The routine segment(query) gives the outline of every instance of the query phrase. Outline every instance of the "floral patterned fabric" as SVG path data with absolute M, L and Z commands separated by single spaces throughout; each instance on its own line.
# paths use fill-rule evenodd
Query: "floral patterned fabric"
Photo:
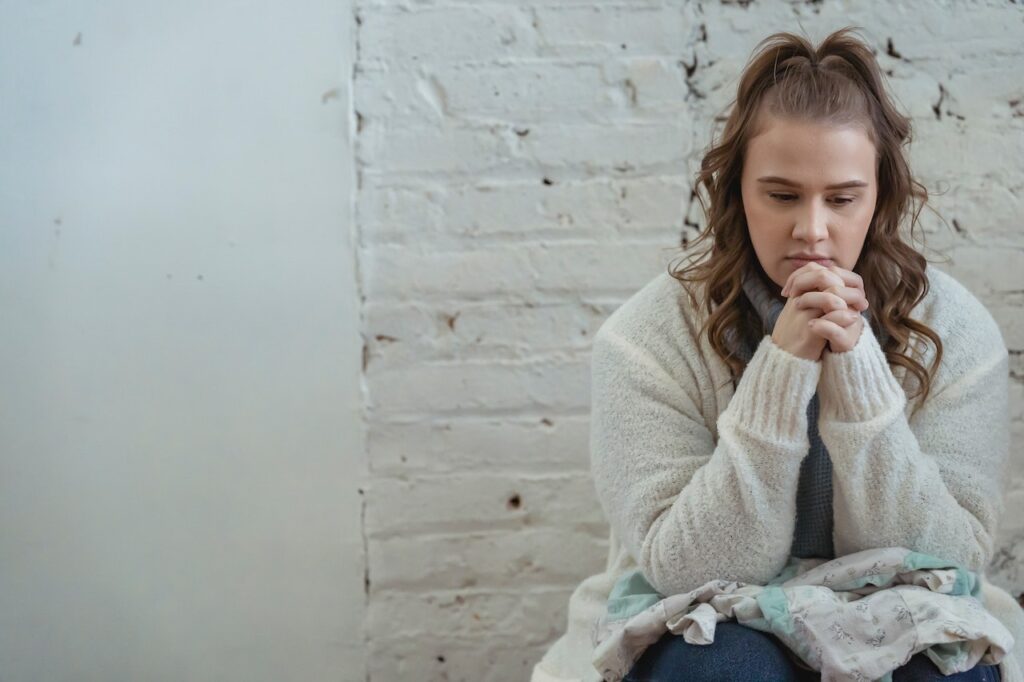
M 808 667 L 821 673 L 822 681 L 892 681 L 892 671 L 907 663 L 914 654 L 922 651 L 946 675 L 1000 662 L 1015 642 L 1009 630 L 983 607 L 978 576 L 940 558 L 897 547 L 864 550 L 831 560 L 792 557 L 786 567 L 765 586 L 720 580 L 711 581 L 686 593 L 667 596 L 657 594 L 638 569 L 620 577 L 610 595 L 605 613 L 595 624 L 591 635 L 595 646 L 593 664 L 606 682 L 620 682 L 647 648 L 669 631 L 696 645 L 713 643 L 716 623 L 729 620 L 775 635 Z

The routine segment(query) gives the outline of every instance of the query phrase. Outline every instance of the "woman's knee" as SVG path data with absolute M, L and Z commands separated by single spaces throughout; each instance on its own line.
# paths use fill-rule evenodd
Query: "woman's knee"
M 694 682 L 743 679 L 755 681 L 794 682 L 800 679 L 798 669 L 788 656 L 784 644 L 769 634 L 729 621 L 717 623 L 713 642 L 708 645 L 688 644 L 681 635 L 667 633 L 657 642 L 648 648 L 630 671 L 623 682 L 672 682 L 685 680 Z

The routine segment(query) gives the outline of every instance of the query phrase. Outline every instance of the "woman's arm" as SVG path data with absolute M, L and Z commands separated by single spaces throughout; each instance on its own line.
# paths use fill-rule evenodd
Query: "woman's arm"
M 788 559 L 795 523 L 795 502 L 800 465 L 809 448 L 806 411 L 820 377 L 821 363 L 791 355 L 764 336 L 739 382 L 735 394 L 717 421 L 719 436 L 717 446 L 702 414 L 698 381 L 709 381 L 690 339 L 645 337 L 643 347 L 603 327 L 594 337 L 592 357 L 591 463 L 599 500 L 617 536 L 633 555 L 651 585 L 664 596 L 689 590 L 715 578 L 762 584 L 779 572 Z
M 944 341 L 943 373 L 937 374 L 929 397 L 909 424 L 905 415 L 906 396 L 889 367 L 872 329 L 866 324 L 854 349 L 843 353 L 826 353 L 822 361 L 819 432 L 831 456 L 834 473 L 834 537 L 837 556 L 873 547 L 900 546 L 951 560 L 974 572 L 985 569 L 993 553 L 994 538 L 1002 508 L 1002 489 L 1009 449 L 1008 354 L 995 321 L 985 312 Z

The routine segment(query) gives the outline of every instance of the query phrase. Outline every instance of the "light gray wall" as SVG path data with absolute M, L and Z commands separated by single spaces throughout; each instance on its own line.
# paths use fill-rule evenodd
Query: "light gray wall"
M 62 2 L 0 3 L 0 677 L 4 682 L 76 680 L 365 680 L 360 629 L 364 605 L 364 566 L 359 487 L 365 468 L 361 419 L 359 310 L 351 232 L 353 179 L 349 98 L 355 29 L 350 3 Z

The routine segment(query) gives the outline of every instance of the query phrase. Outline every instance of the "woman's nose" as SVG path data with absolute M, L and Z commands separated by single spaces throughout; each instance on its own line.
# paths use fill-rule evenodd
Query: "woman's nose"
M 828 238 L 828 228 L 826 222 L 825 210 L 813 204 L 803 212 L 798 218 L 797 223 L 794 229 L 794 237 L 808 241 L 813 243 Z

